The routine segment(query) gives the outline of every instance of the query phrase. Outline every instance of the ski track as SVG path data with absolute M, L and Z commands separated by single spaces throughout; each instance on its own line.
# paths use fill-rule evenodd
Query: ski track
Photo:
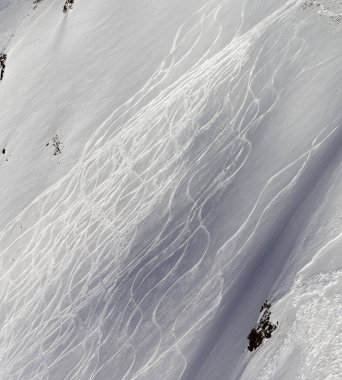
M 210 321 L 222 300 L 227 274 L 237 269 L 236 259 L 244 254 L 269 210 L 295 193 L 299 183 L 318 153 L 341 133 L 338 125 L 329 126 L 313 140 L 312 147 L 269 178 L 249 214 L 238 229 L 216 253 L 210 251 L 211 235 L 208 227 L 214 200 L 218 200 L 247 162 L 253 146 L 249 136 L 273 110 L 286 87 L 277 88 L 276 79 L 290 53 L 294 61 L 300 54 L 304 43 L 293 29 L 286 43 L 281 42 L 285 22 L 298 7 L 297 1 L 289 1 L 282 7 L 246 33 L 240 34 L 244 21 L 244 6 L 241 13 L 241 24 L 229 45 L 217 52 L 222 29 L 217 20 L 225 1 L 210 1 L 183 24 L 176 35 L 169 54 L 144 88 L 107 118 L 86 145 L 80 161 L 67 175 L 37 198 L 1 232 L 0 299 L 0 378 L 5 379 L 105 379 L 147 379 L 160 378 L 160 368 L 169 368 L 163 375 L 166 379 L 181 379 L 188 364 L 188 345 Z M 269 68 L 269 60 L 263 58 L 274 46 L 281 50 L 281 61 L 271 61 L 275 68 L 266 81 L 258 81 Z M 210 44 L 201 42 L 207 25 L 213 25 Z M 287 87 L 305 72 L 314 69 L 314 65 L 302 70 L 288 82 Z M 173 82 L 174 72 L 185 68 L 185 74 Z M 197 48 L 202 52 L 195 63 L 191 58 Z M 267 33 L 276 23 L 279 33 Z M 253 47 L 256 40 L 262 41 L 258 50 Z

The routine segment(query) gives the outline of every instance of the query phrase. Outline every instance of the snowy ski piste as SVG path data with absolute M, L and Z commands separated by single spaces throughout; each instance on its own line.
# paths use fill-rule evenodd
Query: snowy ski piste
M 101 0 L 0 0 L 0 380 L 337 380 L 342 379 L 342 0 Z

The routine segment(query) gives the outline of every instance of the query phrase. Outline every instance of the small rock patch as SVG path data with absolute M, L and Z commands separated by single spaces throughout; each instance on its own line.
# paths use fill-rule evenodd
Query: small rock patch
M 0 53 L 0 80 L 3 80 L 5 70 L 6 66 L 7 54 L 3 53 Z
M 73 9 L 74 4 L 74 0 L 66 0 L 63 8 L 63 13 L 67 13 L 70 9 Z
M 64 148 L 64 146 L 60 139 L 58 135 L 55 135 L 46 145 L 47 148 L 50 144 L 54 149 L 53 155 L 56 155 L 54 156 L 61 154 Z
M 270 311 L 271 305 L 267 300 L 262 306 L 260 310 L 261 314 L 258 321 L 251 331 L 247 338 L 249 342 L 247 349 L 252 352 L 258 348 L 264 341 L 270 338 L 277 327 L 278 323 L 274 325 L 270 320 L 271 313 Z

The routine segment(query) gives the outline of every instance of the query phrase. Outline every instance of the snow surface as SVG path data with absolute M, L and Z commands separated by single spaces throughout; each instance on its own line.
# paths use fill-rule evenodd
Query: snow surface
M 0 156 L 0 379 L 157 379 L 207 380 L 242 379 L 342 379 L 342 97 L 341 82 L 342 52 L 341 0 L 304 1 L 286 0 L 104 0 L 100 2 L 76 0 L 73 11 L 63 15 L 63 0 L 41 0 L 35 9 L 33 2 L 25 0 L 0 0 L 0 51 L 8 55 L 4 78 L 0 85 L 0 149 L 6 152 Z M 261 306 L 267 298 L 271 303 L 271 321 L 280 323 L 271 338 L 253 352 L 247 352 L 248 334 L 257 321 Z M 63 145 L 62 154 L 55 155 L 51 140 L 57 135 Z

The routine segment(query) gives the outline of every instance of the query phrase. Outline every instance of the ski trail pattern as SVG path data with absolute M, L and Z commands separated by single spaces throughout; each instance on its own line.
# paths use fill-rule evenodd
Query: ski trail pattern
M 180 29 L 168 56 L 143 89 L 111 115 L 90 139 L 79 162 L 69 174 L 41 195 L 14 220 L 0 235 L 1 256 L 0 273 L 0 345 L 1 379 L 159 379 L 161 372 L 166 379 L 181 378 L 194 352 L 193 345 L 202 329 L 208 325 L 221 301 L 225 284 L 223 280 L 234 266 L 226 251 L 241 253 L 249 241 L 242 236 L 252 236 L 269 204 L 270 194 L 275 198 L 293 188 L 317 149 L 338 131 L 335 127 L 312 142 L 312 148 L 288 165 L 296 168 L 296 175 L 286 167 L 269 179 L 249 216 L 237 232 L 216 252 L 209 249 L 212 237 L 209 228 L 212 209 L 248 160 L 252 147 L 249 134 L 261 127 L 263 120 L 272 112 L 285 88 L 277 84 L 277 76 L 283 69 L 289 56 L 295 61 L 303 46 L 295 28 L 286 22 L 298 6 L 296 1 L 289 1 L 253 28 L 243 33 L 240 28 L 227 46 L 219 51 L 218 46 L 222 31 L 217 18 L 226 2 L 211 1 L 190 18 Z M 299 72 L 288 80 L 287 86 L 304 72 Z M 210 39 L 202 39 L 209 25 Z M 272 49 L 277 49 L 278 55 L 272 58 Z M 241 27 L 244 15 L 241 11 Z

